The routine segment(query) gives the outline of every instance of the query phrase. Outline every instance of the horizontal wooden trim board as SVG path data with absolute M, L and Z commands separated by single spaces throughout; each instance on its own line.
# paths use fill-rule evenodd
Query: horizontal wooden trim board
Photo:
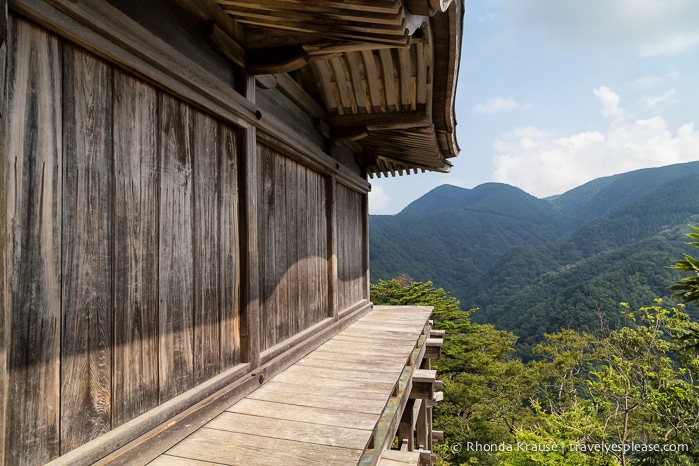
M 157 466 L 193 464 L 225 464 L 288 465 L 327 464 L 340 465 L 377 464 L 384 449 L 389 448 L 411 391 L 413 374 L 417 369 L 429 332 L 431 307 L 377 306 L 284 371 L 264 382 L 261 387 L 252 392 L 155 459 L 151 464 Z

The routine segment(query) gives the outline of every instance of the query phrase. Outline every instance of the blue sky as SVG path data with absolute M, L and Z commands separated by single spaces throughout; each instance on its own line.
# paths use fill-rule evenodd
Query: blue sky
M 470 188 L 492 181 L 512 184 L 538 197 L 559 194 L 598 177 L 699 159 L 699 0 L 466 0 L 462 52 L 456 100 L 457 136 L 461 151 L 450 174 L 428 173 L 408 176 L 371 179 L 370 214 L 395 214 L 411 202 L 442 183 Z

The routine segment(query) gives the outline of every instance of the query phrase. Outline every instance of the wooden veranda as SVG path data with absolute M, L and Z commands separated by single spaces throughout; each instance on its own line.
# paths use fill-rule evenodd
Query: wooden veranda
M 430 358 L 438 356 L 441 339 L 431 338 L 430 307 L 376 306 L 373 310 L 265 384 L 220 414 L 150 463 L 154 466 L 216 465 L 303 465 L 314 464 L 355 465 L 430 464 L 431 436 L 431 411 L 434 401 L 435 371 L 428 369 Z M 404 451 L 389 450 L 397 434 Z

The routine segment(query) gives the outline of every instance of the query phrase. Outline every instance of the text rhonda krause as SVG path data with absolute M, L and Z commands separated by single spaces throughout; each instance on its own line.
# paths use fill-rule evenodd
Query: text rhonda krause
M 636 453 L 659 452 L 689 452 L 689 445 L 685 444 L 653 444 L 637 443 L 633 442 L 624 444 L 616 443 L 601 443 L 589 444 L 567 443 L 526 443 L 522 442 L 514 443 L 494 443 L 466 442 L 466 451 L 479 452 L 555 452 L 565 453 L 567 451 L 572 451 L 584 453 L 601 453 L 612 454 L 624 452 L 624 454 Z

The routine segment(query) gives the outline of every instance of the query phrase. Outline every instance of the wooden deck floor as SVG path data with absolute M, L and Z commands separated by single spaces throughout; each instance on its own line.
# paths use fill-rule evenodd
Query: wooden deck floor
M 324 465 L 355 465 L 360 462 L 381 421 L 385 422 L 387 405 L 407 367 L 411 369 L 411 357 L 426 330 L 431 308 L 421 307 L 376 306 L 372 311 L 218 416 L 149 464 L 156 466 L 197 465 L 254 465 L 286 466 L 315 464 Z

